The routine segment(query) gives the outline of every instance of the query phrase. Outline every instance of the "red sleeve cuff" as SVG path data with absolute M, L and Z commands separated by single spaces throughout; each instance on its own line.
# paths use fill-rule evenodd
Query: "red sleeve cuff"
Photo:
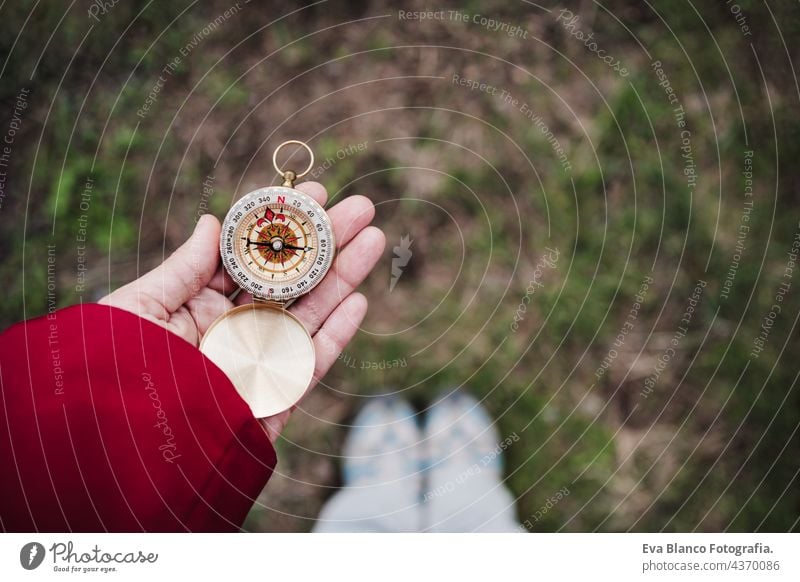
M 274 469 L 277 457 L 263 429 L 223 372 L 192 345 L 158 325 L 126 311 L 95 303 L 70 307 L 14 326 L 0 336 L 0 462 L 5 476 L 0 481 L 0 527 L 7 531 L 224 531 L 237 530 Z

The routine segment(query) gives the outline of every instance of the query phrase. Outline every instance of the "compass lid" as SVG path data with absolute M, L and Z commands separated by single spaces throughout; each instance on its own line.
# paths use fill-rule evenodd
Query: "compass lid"
M 315 354 L 313 340 L 301 322 L 293 315 L 280 307 L 266 303 L 254 303 L 234 308 L 215 321 L 207 331 L 200 344 L 200 350 L 226 374 L 242 397 L 247 402 L 256 418 L 268 417 L 289 409 L 300 400 L 308 388 L 312 378 L 315 365 Z

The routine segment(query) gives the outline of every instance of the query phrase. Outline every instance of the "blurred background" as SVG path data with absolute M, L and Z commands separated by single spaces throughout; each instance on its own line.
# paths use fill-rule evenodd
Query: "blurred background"
M 461 386 L 483 401 L 504 437 L 520 437 L 505 451 L 507 484 L 517 498 L 518 518 L 534 531 L 797 530 L 800 513 L 798 351 L 800 212 L 800 92 L 796 72 L 800 33 L 800 8 L 796 2 L 584 1 L 567 3 L 326 1 L 278 4 L 227 0 L 157 2 L 100 0 L 66 3 L 19 1 L 1 3 L 0 275 L 3 279 L 2 328 L 57 306 L 92 301 L 158 264 L 189 235 L 202 212 L 223 217 L 233 201 L 256 187 L 276 183 L 270 154 L 284 139 L 305 139 L 318 154 L 313 176 L 328 188 L 331 203 L 353 194 L 367 195 L 377 206 L 376 224 L 388 234 L 385 256 L 363 288 L 372 306 L 361 330 L 322 385 L 304 402 L 278 445 L 280 464 L 245 525 L 252 531 L 305 531 L 339 483 L 339 454 L 348 423 L 367 398 L 387 391 L 403 394 L 423 410 L 440 391 Z

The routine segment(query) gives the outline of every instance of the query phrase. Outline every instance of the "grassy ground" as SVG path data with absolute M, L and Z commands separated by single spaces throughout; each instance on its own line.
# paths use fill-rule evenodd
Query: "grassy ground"
M 338 457 L 347 422 L 369 395 L 401 390 L 422 410 L 440 390 L 461 386 L 483 399 L 503 434 L 521 437 L 506 453 L 508 484 L 518 498 L 518 515 L 536 530 L 795 530 L 800 512 L 797 365 L 798 272 L 787 278 L 788 253 L 798 230 L 798 92 L 793 65 L 800 39 L 800 14 L 795 3 L 740 1 L 748 32 L 725 4 L 610 2 L 567 7 L 579 20 L 570 20 L 559 5 L 471 2 L 443 5 L 444 19 L 404 20 L 389 2 L 324 2 L 302 9 L 185 0 L 167 3 L 121 2 L 93 19 L 80 7 L 65 14 L 54 5 L 6 4 L 1 11 L 3 131 L 8 128 L 20 89 L 32 91 L 13 144 L 2 208 L 2 271 L 7 297 L 0 307 L 3 324 L 45 312 L 48 300 L 45 247 L 55 245 L 56 302 L 90 301 L 159 262 L 189 234 L 199 211 L 223 216 L 234 198 L 272 180 L 271 147 L 287 138 L 307 139 L 318 153 L 317 179 L 327 186 L 333 201 L 359 192 L 372 198 L 389 242 L 384 259 L 364 287 L 372 306 L 362 331 L 291 424 L 280 447 L 281 465 L 247 524 L 257 530 L 304 531 L 338 483 Z M 393 247 L 408 235 L 413 255 L 394 288 L 390 287 Z M 536 522 L 531 518 L 563 486 L 571 492 Z M 767 317 L 769 331 L 760 354 L 752 354 Z M 595 49 L 619 62 L 626 76 L 599 58 Z M 574 34 L 594 32 L 595 50 Z M 480 16 L 510 25 L 494 31 Z M 424 2 L 409 2 L 403 10 L 425 10 Z M 453 76 L 486 84 L 473 89 Z

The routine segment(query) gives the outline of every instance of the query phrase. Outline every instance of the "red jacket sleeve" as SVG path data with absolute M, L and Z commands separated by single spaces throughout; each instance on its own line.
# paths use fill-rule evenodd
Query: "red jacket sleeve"
M 225 375 L 196 348 L 160 326 L 122 310 L 92 303 L 58 310 L 46 316 L 15 325 L 0 336 L 0 529 L 7 531 L 218 531 L 237 530 L 272 472 L 277 459 L 265 432 Z

